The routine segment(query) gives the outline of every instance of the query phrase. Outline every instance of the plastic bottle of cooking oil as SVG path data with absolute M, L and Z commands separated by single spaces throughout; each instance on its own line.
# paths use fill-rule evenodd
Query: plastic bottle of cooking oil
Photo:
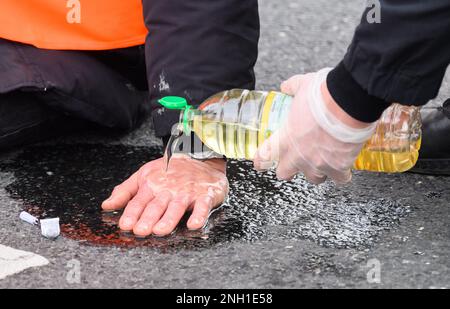
M 180 122 L 184 131 L 187 135 L 192 131 L 212 150 L 229 158 L 240 159 L 253 159 L 258 147 L 277 130 L 281 127 L 289 112 L 293 98 L 279 92 L 254 91 L 234 89 L 216 94 L 205 101 L 196 110 L 186 103 L 185 98 L 175 97 L 165 97 L 159 101 L 165 107 L 171 109 L 181 109 Z M 394 104 L 383 114 L 372 137 L 365 145 L 354 165 L 354 169 L 378 172 L 394 173 L 407 171 L 417 163 L 421 141 L 421 122 L 418 108 Z

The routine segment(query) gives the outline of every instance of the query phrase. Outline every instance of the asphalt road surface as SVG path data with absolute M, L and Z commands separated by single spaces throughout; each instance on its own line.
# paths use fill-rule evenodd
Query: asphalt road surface
M 262 176 L 253 172 L 248 164 L 232 162 L 229 168 L 232 193 L 226 205 L 212 216 L 211 223 L 203 233 L 191 233 L 182 228 L 168 238 L 137 240 L 129 235 L 116 235 L 115 219 L 102 217 L 97 210 L 97 204 L 111 188 L 158 151 L 159 141 L 151 136 L 151 124 L 145 124 L 141 129 L 123 137 L 105 137 L 94 133 L 68 137 L 0 155 L 0 245 L 0 266 L 8 267 L 11 273 L 0 275 L 0 288 L 22 287 L 69 288 L 131 288 L 136 287 L 159 288 L 301 288 L 305 287 L 412 288 L 450 288 L 450 178 L 425 176 L 411 174 L 387 175 L 357 172 L 351 185 L 338 189 L 329 183 L 316 187 L 309 185 L 300 177 L 293 183 L 279 183 L 270 174 Z M 262 34 L 257 74 L 259 89 L 276 89 L 281 81 L 295 74 L 335 65 L 344 55 L 363 8 L 361 1 L 289 0 L 262 0 L 261 4 Z M 73 233 L 53 241 L 40 237 L 39 229 L 19 221 L 18 215 L 22 209 L 33 210 L 44 216 L 59 215 L 64 222 L 74 227 Z M 433 104 L 438 104 L 450 96 L 450 74 L 447 74 L 440 96 Z M 125 246 L 112 246 L 117 237 L 129 244 Z M 27 253 L 14 251 L 4 246 L 31 252 Z M 108 240 L 100 235 L 112 235 Z

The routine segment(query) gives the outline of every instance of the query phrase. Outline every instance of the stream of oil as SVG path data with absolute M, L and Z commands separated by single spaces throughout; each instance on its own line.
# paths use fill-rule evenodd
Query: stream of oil
M 212 215 L 207 227 L 201 231 L 189 231 L 185 226 L 185 218 L 174 234 L 164 238 L 150 237 L 141 239 L 120 231 L 117 225 L 121 212 L 107 214 L 101 211 L 100 204 L 117 184 L 124 180 L 143 164 L 162 155 L 162 150 L 140 147 L 94 145 L 81 145 L 36 146 L 28 148 L 9 161 L 0 161 L 0 173 L 12 173 L 14 181 L 5 188 L 10 195 L 21 202 L 24 209 L 39 217 L 60 217 L 63 236 L 93 245 L 106 245 L 126 247 L 145 246 L 162 249 L 183 248 L 190 249 L 207 248 L 224 242 L 287 239 L 300 239 L 312 241 L 322 246 L 338 248 L 366 248 L 371 246 L 381 232 L 394 226 L 409 212 L 409 207 L 400 202 L 384 198 L 373 189 L 373 183 L 358 182 L 350 187 L 338 188 L 329 183 L 318 187 L 308 184 L 300 177 L 289 183 L 277 181 L 272 173 L 259 174 L 252 169 L 251 163 L 233 161 L 229 163 L 228 176 L 230 183 L 230 196 L 226 204 Z
M 164 154 L 164 163 L 166 171 L 167 171 L 169 167 L 170 161 L 180 141 L 180 137 L 183 135 L 183 131 L 181 129 L 175 128 L 172 132 L 172 133 L 167 143 L 167 145 Z

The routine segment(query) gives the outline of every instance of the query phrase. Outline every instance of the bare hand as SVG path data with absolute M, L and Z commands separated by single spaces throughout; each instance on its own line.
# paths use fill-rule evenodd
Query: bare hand
M 147 163 L 128 179 L 114 189 L 110 197 L 102 203 L 102 207 L 106 212 L 126 208 L 119 222 L 119 227 L 126 231 L 133 231 L 136 235 L 145 237 L 151 234 L 162 236 L 170 234 L 176 227 L 187 211 L 193 211 L 187 223 L 187 227 L 193 230 L 200 229 L 206 224 L 211 210 L 223 202 L 228 193 L 228 181 L 226 177 L 226 162 L 219 159 L 200 161 L 194 160 L 186 156 L 180 156 L 171 158 L 170 167 L 166 173 L 163 158 Z

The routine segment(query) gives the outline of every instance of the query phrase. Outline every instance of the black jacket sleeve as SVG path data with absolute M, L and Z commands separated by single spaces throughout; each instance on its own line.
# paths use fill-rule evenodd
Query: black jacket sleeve
M 197 0 L 193 1 L 183 0 L 143 0 L 143 6 L 145 22 L 149 32 L 146 42 L 146 62 L 150 96 L 153 108 L 152 116 L 157 136 L 162 137 L 167 136 L 170 132 L 172 125 L 179 121 L 179 112 L 164 110 L 156 101 L 163 96 L 172 95 L 185 97 L 193 105 L 198 105 L 208 97 L 218 92 L 233 88 L 255 89 L 255 78 L 253 69 L 257 59 L 259 35 L 259 17 L 257 0 Z
M 380 0 L 381 6 L 381 23 L 369 23 L 366 17 L 371 8 L 367 9 L 363 15 L 361 23 L 356 30 L 353 40 L 342 62 L 330 73 L 327 82 L 331 94 L 340 106 L 349 114 L 359 120 L 369 122 L 377 120 L 390 102 L 396 102 L 407 105 L 424 105 L 438 94 L 446 69 L 450 62 L 450 0 Z

